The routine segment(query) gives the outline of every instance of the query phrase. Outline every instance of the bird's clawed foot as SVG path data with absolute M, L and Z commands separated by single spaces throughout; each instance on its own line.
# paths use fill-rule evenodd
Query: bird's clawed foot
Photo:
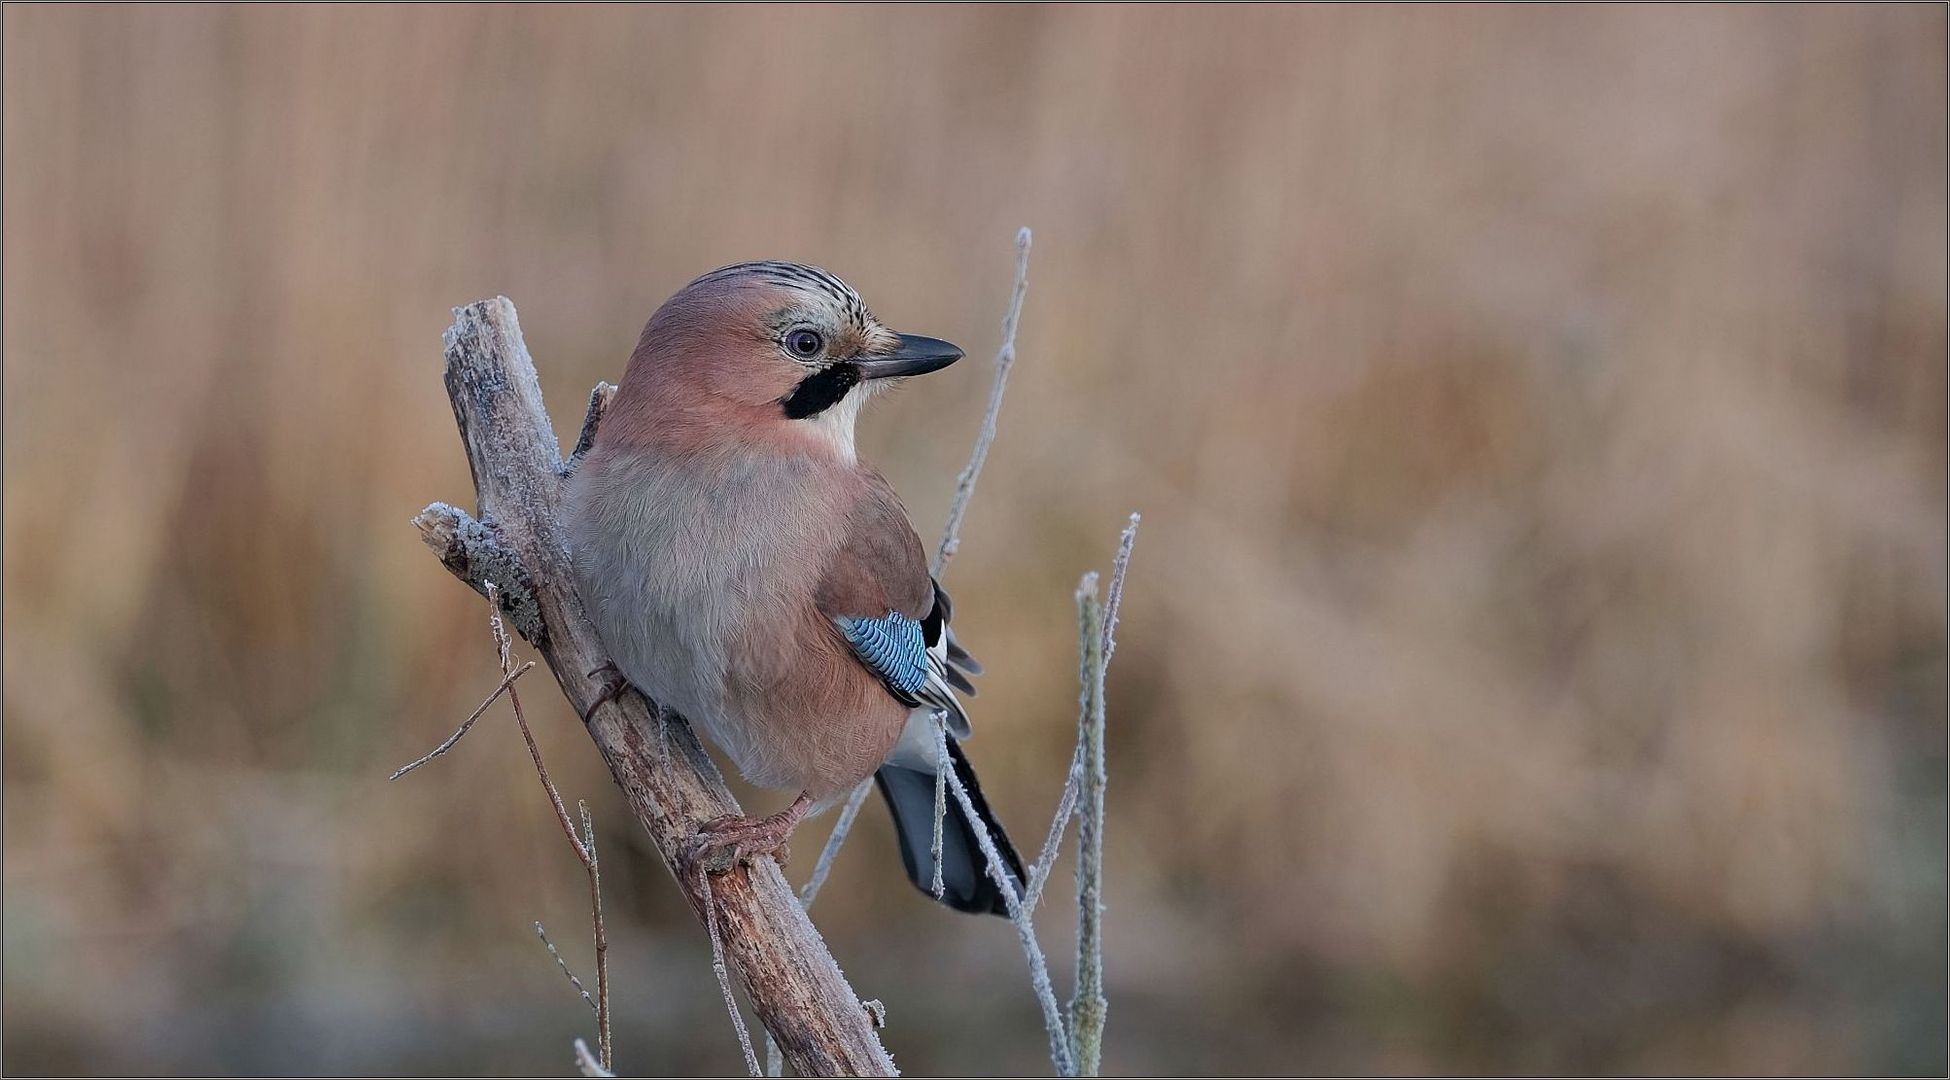
M 694 836 L 690 855 L 693 862 L 710 873 L 723 873 L 736 864 L 767 855 L 775 857 L 782 867 L 789 859 L 788 840 L 799 822 L 806 816 L 812 805 L 812 798 L 803 792 L 783 811 L 760 819 L 728 814 L 704 823 Z
M 631 687 L 612 660 L 586 674 L 588 678 L 602 678 L 602 685 L 596 698 L 585 708 L 581 711 L 581 719 L 587 725 L 594 714 L 602 705 L 615 700 Z

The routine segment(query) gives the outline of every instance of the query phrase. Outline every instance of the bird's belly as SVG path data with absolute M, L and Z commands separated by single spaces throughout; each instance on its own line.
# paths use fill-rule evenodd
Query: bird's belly
M 735 645 L 755 613 L 735 607 L 733 596 L 764 585 L 759 575 L 708 557 L 688 566 L 666 557 L 590 568 L 582 573 L 584 598 L 600 635 L 622 674 L 659 703 L 682 714 L 691 725 L 727 755 L 747 779 L 763 786 L 782 786 L 768 766 L 762 733 L 732 698 Z

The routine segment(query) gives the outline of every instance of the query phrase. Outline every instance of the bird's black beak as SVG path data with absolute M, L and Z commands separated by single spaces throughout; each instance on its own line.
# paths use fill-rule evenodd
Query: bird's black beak
M 863 356 L 852 361 L 862 379 L 871 379 L 919 375 L 939 370 L 954 363 L 964 355 L 960 348 L 942 340 L 920 336 L 903 334 L 898 336 L 898 346 L 891 352 L 873 356 Z

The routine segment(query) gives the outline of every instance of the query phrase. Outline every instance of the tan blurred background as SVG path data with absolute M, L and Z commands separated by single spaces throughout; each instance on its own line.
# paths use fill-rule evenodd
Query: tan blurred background
M 1018 225 L 1037 230 L 1020 367 L 950 585 L 966 641 L 987 662 L 971 751 L 1004 818 L 1033 845 L 1058 792 L 1074 718 L 1072 584 L 1107 560 L 1125 512 L 1146 513 L 1112 682 L 1108 1070 L 1113 1072 L 1939 1072 L 1945 1068 L 1945 15 L 1942 9 L 389 8 L 7 8 L 5 12 L 5 394 L 4 1069 L 10 1072 L 560 1072 L 590 1020 L 528 928 L 538 917 L 590 975 L 581 879 L 503 711 L 441 763 L 390 786 L 385 775 L 441 738 L 495 681 L 482 607 L 421 549 L 408 517 L 471 491 L 438 372 L 450 306 L 501 292 L 517 301 L 559 426 L 571 432 L 590 384 L 617 375 L 647 313 L 696 272 L 751 257 L 811 260 L 847 277 L 890 324 L 959 341 L 976 359 L 878 406 L 861 436 L 931 539 L 978 422 Z M 890 1003 L 889 1047 L 909 1073 L 1046 1071 L 1039 1019 L 1009 927 L 935 908 L 905 884 L 877 800 L 823 900 L 818 921 L 859 991 Z M 740 1064 L 694 925 L 564 705 L 538 683 L 531 707 L 565 794 L 591 798 L 605 845 L 621 1064 L 637 1072 L 734 1072 Z M 1045 920 L 1050 949 L 1069 954 L 1061 907 Z

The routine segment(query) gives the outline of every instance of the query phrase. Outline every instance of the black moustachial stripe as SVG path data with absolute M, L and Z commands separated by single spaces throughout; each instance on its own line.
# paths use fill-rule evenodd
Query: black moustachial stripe
M 827 367 L 804 378 L 791 394 L 780 400 L 785 416 L 791 419 L 804 419 L 815 416 L 837 403 L 860 381 L 859 369 L 851 362 L 840 362 Z

